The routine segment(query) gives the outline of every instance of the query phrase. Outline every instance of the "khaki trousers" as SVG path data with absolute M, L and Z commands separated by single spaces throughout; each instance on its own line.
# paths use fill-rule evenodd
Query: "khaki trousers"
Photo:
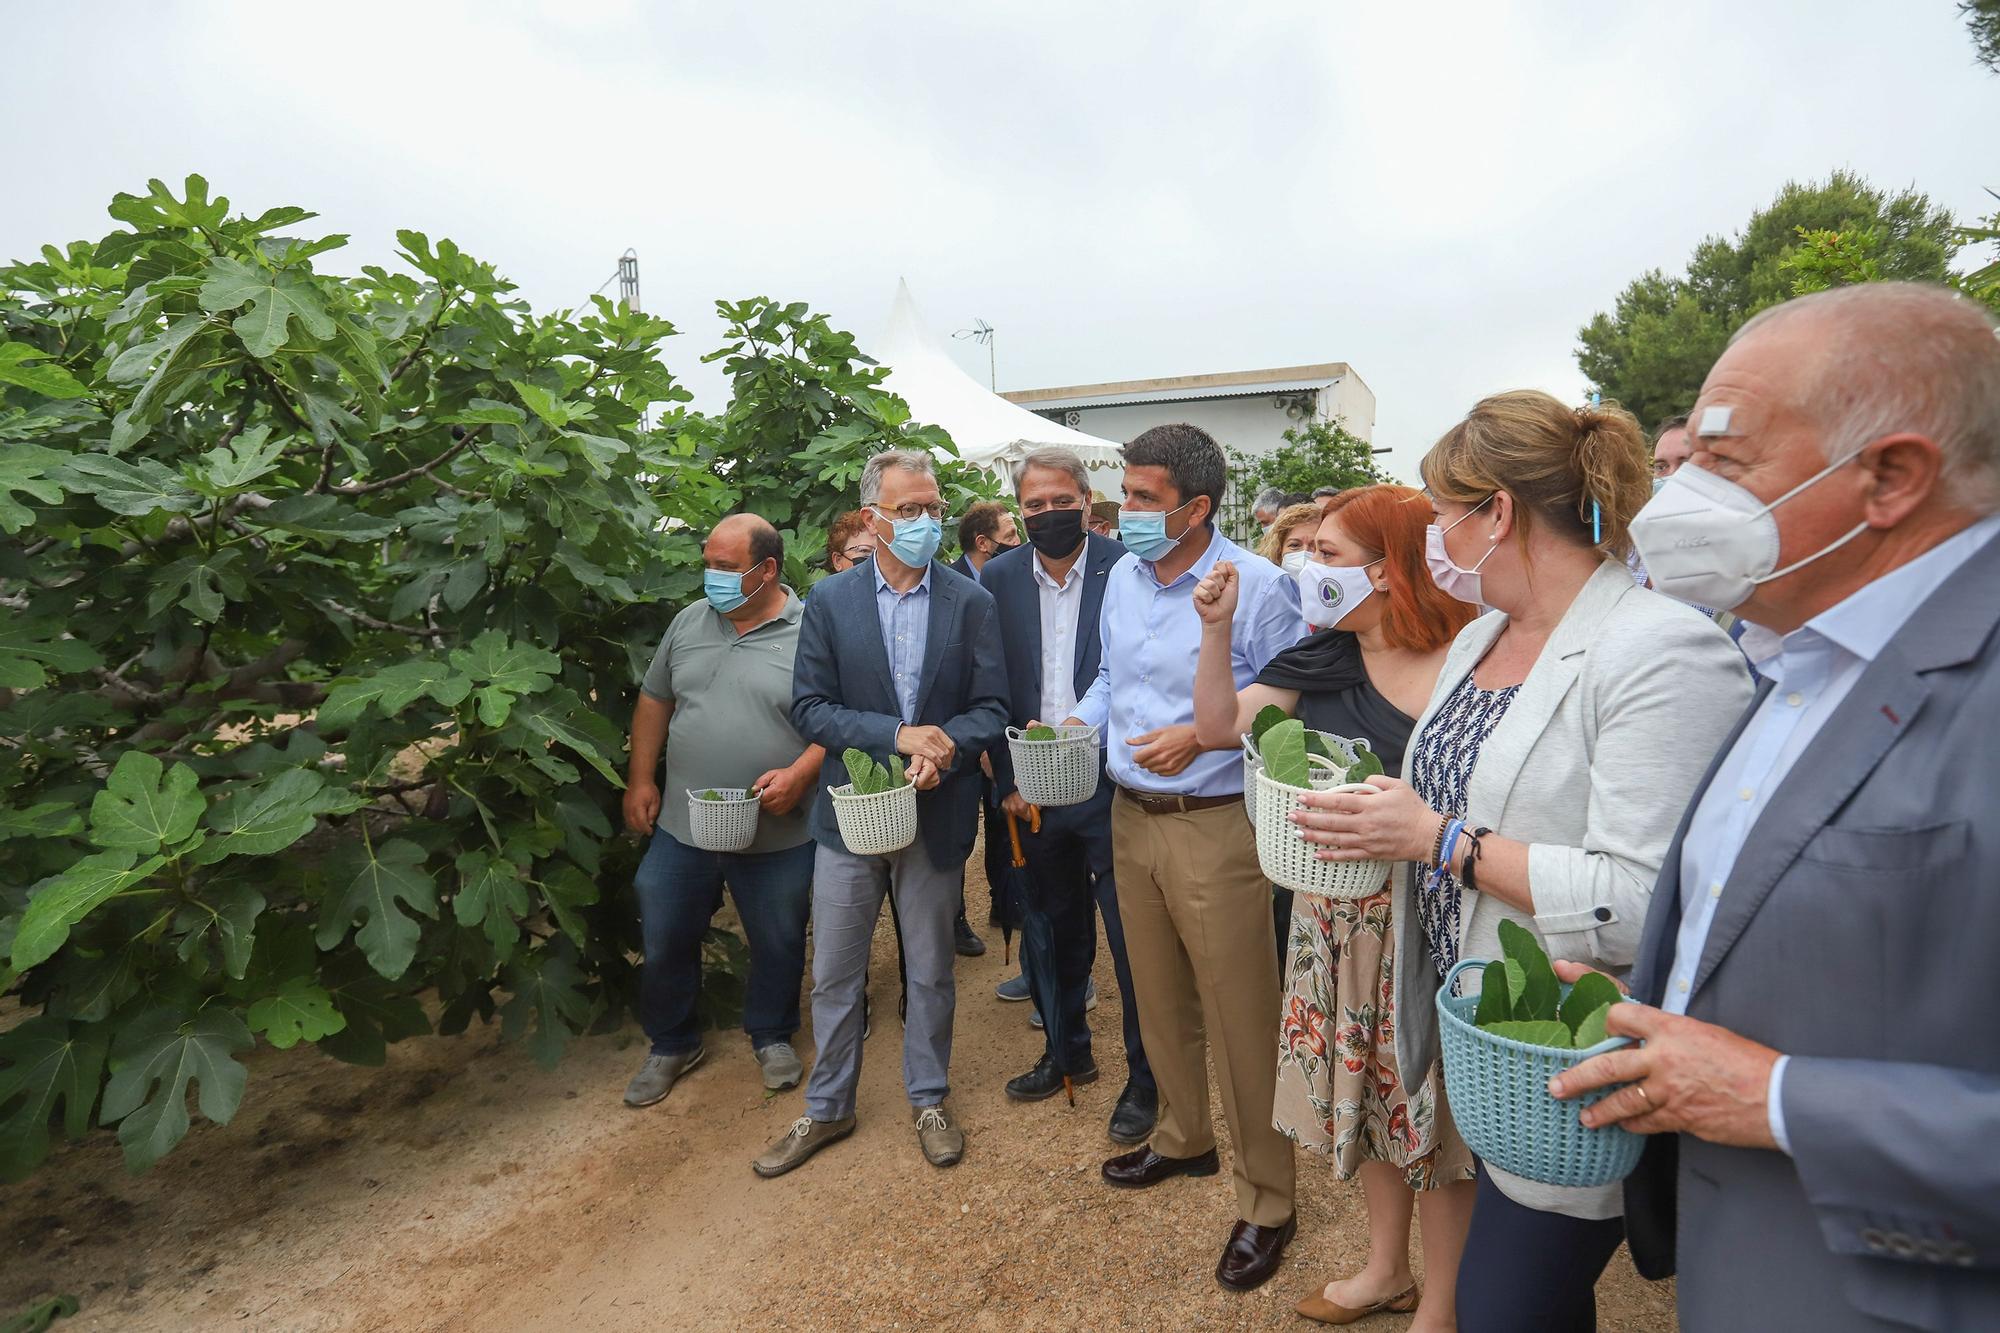
M 1280 1001 L 1277 959 L 1271 923 L 1271 889 L 1259 868 L 1253 832 L 1240 804 L 1185 813 L 1147 814 L 1120 794 L 1112 800 L 1112 837 L 1116 884 L 1145 1051 L 1158 1083 L 1162 1113 L 1150 1144 L 1160 1155 L 1179 1158 L 1199 1155 L 1214 1147 L 1205 1056 L 1212 1056 L 1233 1145 L 1232 1170 L 1241 1219 L 1262 1226 L 1279 1226 L 1293 1215 L 1294 1173 L 1293 1144 L 1273 1126 Z

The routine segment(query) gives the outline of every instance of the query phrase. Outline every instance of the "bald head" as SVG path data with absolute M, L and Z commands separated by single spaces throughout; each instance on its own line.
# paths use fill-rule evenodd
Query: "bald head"
M 1936 443 L 1942 464 L 1941 500 L 1982 515 L 2000 510 L 2000 341 L 1992 318 L 1980 305 L 1941 286 L 1915 283 L 1867 283 L 1807 295 L 1763 311 L 1738 330 L 1711 376 L 1744 359 L 1778 364 L 1772 387 L 1795 409 L 1818 425 L 1828 461 L 1846 456 L 1885 436 L 1908 432 Z
M 705 550 L 712 553 L 718 549 L 725 549 L 742 557 L 745 563 L 734 568 L 747 569 L 766 560 L 775 560 L 782 567 L 783 555 L 783 539 L 774 526 L 760 516 L 750 513 L 737 513 L 719 520 L 712 532 Z M 712 564 L 716 568 L 726 567 Z

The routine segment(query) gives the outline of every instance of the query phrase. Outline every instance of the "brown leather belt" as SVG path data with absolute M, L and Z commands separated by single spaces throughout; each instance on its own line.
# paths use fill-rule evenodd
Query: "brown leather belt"
M 1117 790 L 1122 797 L 1136 806 L 1144 813 L 1154 815 L 1192 812 L 1242 803 L 1243 797 L 1241 793 L 1213 796 L 1147 793 L 1119 786 Z

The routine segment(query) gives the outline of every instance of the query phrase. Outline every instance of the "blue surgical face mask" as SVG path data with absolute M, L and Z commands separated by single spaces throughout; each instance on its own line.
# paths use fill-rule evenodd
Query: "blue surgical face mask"
M 876 508 L 878 515 L 891 521 L 895 537 L 887 545 L 888 551 L 900 562 L 909 568 L 920 568 L 928 564 L 940 546 L 943 531 L 941 521 L 928 515 L 907 519 L 896 519 Z
M 761 590 L 762 584 L 746 593 L 741 586 L 748 574 L 721 570 L 705 569 L 703 579 L 704 593 L 709 603 L 717 612 L 726 614 L 742 607 L 753 593 Z
M 1172 510 L 1164 511 L 1121 510 L 1118 528 L 1122 543 L 1143 560 L 1156 561 L 1170 553 L 1187 534 L 1186 528 L 1180 536 L 1169 536 L 1166 531 L 1167 518 L 1192 504 L 1191 500 Z

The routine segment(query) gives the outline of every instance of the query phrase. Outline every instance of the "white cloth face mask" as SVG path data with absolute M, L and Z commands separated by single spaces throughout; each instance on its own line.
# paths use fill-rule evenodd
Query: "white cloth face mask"
M 1295 576 L 1300 587 L 1300 611 L 1307 623 L 1316 629 L 1333 628 L 1376 591 L 1366 571 L 1380 560 L 1361 566 L 1333 566 L 1310 562 L 1304 564 Z
M 1633 519 L 1629 533 L 1655 589 L 1678 599 L 1718 610 L 1732 610 L 1743 603 L 1758 586 L 1796 571 L 1845 545 L 1870 526 L 1864 521 L 1827 546 L 1783 568 L 1777 568 L 1781 539 L 1773 510 L 1858 457 L 1858 448 L 1767 504 L 1742 486 L 1694 464 L 1684 464 Z

